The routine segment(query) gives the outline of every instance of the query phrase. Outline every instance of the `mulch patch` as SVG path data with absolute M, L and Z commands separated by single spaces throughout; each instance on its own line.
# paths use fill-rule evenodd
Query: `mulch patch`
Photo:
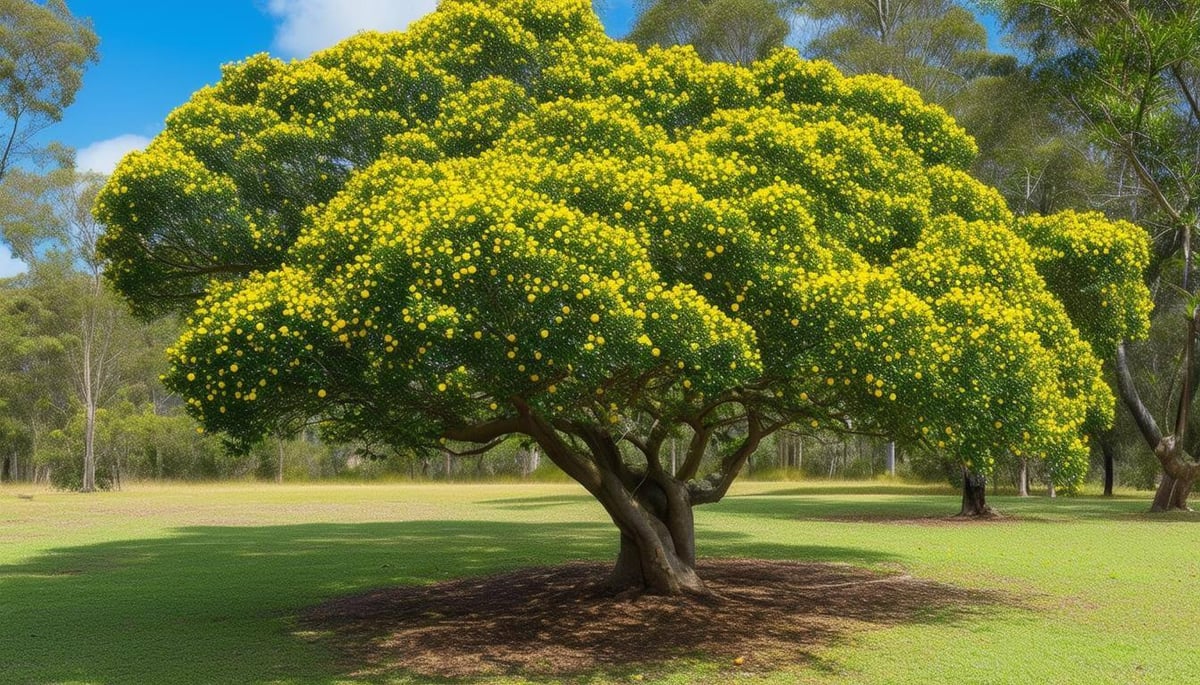
M 973 591 L 896 574 L 882 574 L 846 565 L 750 560 L 701 561 L 697 569 L 714 595 L 701 597 L 613 596 L 601 589 L 610 567 L 599 563 L 578 563 L 419 586 L 399 586 L 330 601 L 305 612 L 299 626 L 303 634 L 332 645 L 345 656 L 347 668 L 359 676 L 404 671 L 428 677 L 458 678 L 485 675 L 557 676 L 659 664 L 674 658 L 696 656 L 729 661 L 732 668 L 764 670 L 809 660 L 814 649 L 871 627 L 978 615 L 1005 599 L 994 593 Z

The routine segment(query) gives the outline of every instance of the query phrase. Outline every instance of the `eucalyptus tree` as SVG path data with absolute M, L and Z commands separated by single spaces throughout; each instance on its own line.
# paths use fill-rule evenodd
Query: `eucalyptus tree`
M 81 84 L 83 71 L 98 58 L 98 40 L 89 22 L 72 17 L 64 0 L 48 0 L 44 4 L 27 0 L 0 0 L 0 182 L 4 178 L 14 162 L 37 152 L 35 137 L 48 126 L 60 120 L 64 111 L 72 102 Z
M 103 280 L 103 261 L 96 250 L 102 228 L 91 212 L 93 201 L 106 179 L 99 174 L 78 172 L 69 164 L 41 174 L 13 168 L 5 182 L 3 235 L 16 256 L 32 266 L 29 282 L 33 290 L 45 293 L 42 299 L 56 314 L 60 322 L 50 333 L 61 338 L 67 368 L 75 390 L 75 398 L 84 415 L 81 488 L 87 492 L 96 489 L 95 435 L 97 410 L 116 393 L 121 381 L 120 358 L 132 349 L 121 340 L 138 332 L 122 302 L 113 296 Z
M 638 0 L 639 15 L 628 39 L 644 48 L 652 46 L 692 45 L 704 59 L 746 65 L 764 57 L 773 50 L 783 45 L 790 32 L 788 4 L 785 0 Z

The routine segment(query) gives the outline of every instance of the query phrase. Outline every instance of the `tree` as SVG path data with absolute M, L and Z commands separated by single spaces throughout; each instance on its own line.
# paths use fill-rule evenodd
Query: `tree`
M 493 445 L 512 435 L 529 440 L 600 502 L 619 529 L 621 544 L 612 584 L 670 594 L 703 589 L 694 567 L 693 506 L 720 501 L 764 438 L 790 425 L 873 432 L 947 451 L 983 473 L 1008 449 L 1043 457 L 1062 486 L 1078 483 L 1088 464 L 1084 424 L 1110 419 L 1112 400 L 1093 349 L 1144 329 L 1146 236 L 1136 227 L 1081 213 L 1015 220 L 998 195 L 966 174 L 975 145 L 951 119 L 895 80 L 874 76 L 849 78 L 786 49 L 748 68 L 705 62 L 689 47 L 646 50 L 610 40 L 584 0 L 451 1 L 403 34 L 363 34 L 302 62 L 286 64 L 261 55 L 225 69 L 220 83 L 196 93 L 145 151 L 126 157 L 96 202 L 109 277 L 141 312 L 188 311 L 187 328 L 171 350 L 167 380 L 209 430 L 252 442 L 294 417 L 320 417 L 329 434 L 411 449 Z M 1094 291 L 1088 308 L 1054 298 L 1038 267 Z M 676 471 L 665 468 L 662 447 L 672 433 L 686 440 Z
M 96 250 L 101 227 L 91 214 L 92 203 L 106 179 L 99 174 L 78 172 L 70 165 L 41 174 L 18 169 L 11 170 L 7 182 L 3 235 L 17 256 L 34 267 L 33 281 L 56 294 L 43 300 L 54 303 L 64 326 L 56 333 L 63 338 L 67 365 L 72 369 L 77 401 L 84 414 L 82 491 L 90 492 L 96 489 L 95 458 L 96 413 L 105 401 L 114 397 L 121 381 L 119 359 L 130 347 L 119 343 L 121 336 L 135 332 L 121 302 L 108 290 L 102 277 L 103 263 Z
M 1157 234 L 1155 279 L 1184 292 L 1183 303 L 1162 309 L 1164 313 L 1181 313 L 1186 322 L 1176 396 L 1165 422 L 1171 430 L 1166 434 L 1140 394 L 1124 345 L 1116 349 L 1115 362 L 1120 395 L 1145 441 L 1162 464 L 1163 476 L 1151 510 L 1187 509 L 1187 499 L 1200 474 L 1195 431 L 1188 428 L 1200 370 L 1195 363 L 1196 333 L 1200 311 L 1195 296 L 1193 244 L 1200 216 L 1200 38 L 1200 2 L 1189 0 L 1158 2 L 1115 0 L 1093 6 L 1064 0 L 1037 3 L 999 2 L 1041 67 L 1042 78 L 1055 85 L 1072 104 L 1094 138 L 1123 163 L 1133 181 L 1133 195 L 1151 210 L 1138 218 Z
M 0 0 L 0 182 L 4 179 L 14 161 L 35 152 L 34 137 L 46 127 L 60 120 L 63 112 L 72 103 L 81 83 L 83 70 L 97 59 L 98 40 L 89 22 L 73 18 L 63 0 L 48 0 L 44 5 L 27 0 Z
M 44 334 L 52 314 L 36 296 L 7 282 L 0 286 L 0 482 L 32 478 L 34 474 L 31 456 L 38 436 L 38 416 L 44 403 L 46 375 L 42 372 L 48 364 L 56 362 L 61 358 L 62 347 L 60 339 Z
M 969 10 L 952 0 L 892 1 L 860 0 L 807 0 L 795 3 L 799 15 L 808 21 L 802 23 L 801 34 L 808 39 L 804 49 L 806 53 L 829 60 L 848 73 L 878 73 L 896 77 L 918 90 L 929 101 L 948 107 L 975 79 L 988 75 L 1011 72 L 1014 61 L 1012 57 L 988 52 L 986 30 Z
M 704 59 L 739 64 L 747 64 L 764 57 L 772 50 L 782 46 L 790 31 L 785 2 L 781 0 L 639 0 L 639 14 L 628 39 L 642 47 L 657 46 L 692 45 Z

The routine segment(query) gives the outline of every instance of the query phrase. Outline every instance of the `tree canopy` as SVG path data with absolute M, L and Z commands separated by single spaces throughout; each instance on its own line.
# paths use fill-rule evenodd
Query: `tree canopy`
M 1149 250 L 1142 230 L 1092 213 L 1016 219 L 998 195 L 966 174 L 976 145 L 947 115 L 892 78 L 844 75 L 783 49 L 748 67 L 705 62 L 689 47 L 640 49 L 608 38 L 586 0 L 452 0 L 402 34 L 364 33 L 307 60 L 285 64 L 262 54 L 225 68 L 220 84 L 196 92 L 149 147 L 124 159 L 97 202 L 109 277 L 143 314 L 177 307 L 189 316 L 166 379 L 208 429 L 249 441 L 292 422 L 318 416 L 332 431 L 400 446 L 430 445 L 445 440 L 481 444 L 514 433 L 525 434 L 602 502 L 622 532 L 623 578 L 665 592 L 695 587 L 690 506 L 720 500 L 762 437 L 785 426 L 876 432 L 950 453 L 981 473 L 1006 450 L 1045 458 L 1058 482 L 1070 487 L 1087 471 L 1086 423 L 1111 421 L 1113 399 L 1098 361 L 1123 338 L 1143 333 L 1149 304 L 1141 276 Z M 671 474 L 658 459 L 662 443 L 673 433 L 691 440 L 682 464 Z M 709 449 L 720 451 L 711 474 L 699 472 Z

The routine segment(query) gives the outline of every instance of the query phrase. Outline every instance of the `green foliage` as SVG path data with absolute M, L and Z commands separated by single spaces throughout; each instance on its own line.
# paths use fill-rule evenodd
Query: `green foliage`
M 785 2 L 781 0 L 641 0 L 639 15 L 627 39 L 641 47 L 691 45 L 707 60 L 747 65 L 766 56 L 773 50 L 782 46 L 790 31 Z
M 1061 485 L 1076 484 L 1087 469 L 1084 423 L 1110 418 L 1112 401 L 1091 343 L 1141 333 L 1147 298 L 1139 276 L 1146 238 L 1137 229 L 1092 215 L 1048 220 L 1049 231 L 1025 231 L 995 192 L 966 175 L 976 145 L 944 112 L 892 78 L 844 75 L 785 49 L 750 67 L 706 63 L 688 46 L 645 51 L 609 40 L 583 0 L 450 1 L 404 34 L 362 34 L 305 61 L 286 64 L 259 55 L 233 67 L 171 116 L 164 134 L 123 162 L 99 198 L 96 215 L 109 227 L 101 245 L 113 283 L 144 313 L 172 306 L 189 313 L 187 329 L 173 348 L 167 381 L 208 429 L 249 441 L 318 415 L 335 434 L 419 450 L 471 427 L 496 425 L 527 409 L 563 425 L 647 437 L 653 426 L 721 426 L 726 438 L 794 424 L 844 429 L 848 422 L 944 451 L 981 472 L 1008 451 L 1046 458 Z M 1113 308 L 1066 308 L 1037 270 L 1055 259 L 1062 278 L 1113 296 Z M 1064 251 L 1110 245 L 1119 255 Z
M 44 4 L 27 0 L 0 0 L 0 132 L 0 180 L 4 179 L 13 161 L 35 152 L 33 141 L 37 133 L 61 118 L 63 112 L 73 101 L 82 81 L 82 73 L 89 64 L 96 61 L 98 40 L 89 22 L 73 18 L 63 0 L 48 0 Z
M 800 19 L 800 34 L 806 38 L 805 53 L 829 60 L 846 72 L 859 74 L 874 73 L 896 77 L 919 91 L 928 100 L 948 107 L 977 78 L 1012 71 L 1013 58 L 988 52 L 986 29 L 967 8 L 951 0 L 924 0 L 920 2 L 862 2 L 858 0 L 808 0 L 794 3 Z
M 1200 192 L 1200 55 L 1200 35 L 1195 30 L 1200 21 L 1200 2 L 1189 0 L 1113 3 L 1095 6 L 1070 0 L 1036 3 L 996 1 L 1023 46 L 1035 59 L 1039 80 L 1067 98 L 1094 140 L 1129 167 L 1122 180 L 1136 183 L 1124 192 L 1140 204 L 1138 221 L 1163 225 L 1158 251 L 1165 256 L 1179 250 L 1179 234 L 1190 229 L 1197 219 L 1193 200 Z

